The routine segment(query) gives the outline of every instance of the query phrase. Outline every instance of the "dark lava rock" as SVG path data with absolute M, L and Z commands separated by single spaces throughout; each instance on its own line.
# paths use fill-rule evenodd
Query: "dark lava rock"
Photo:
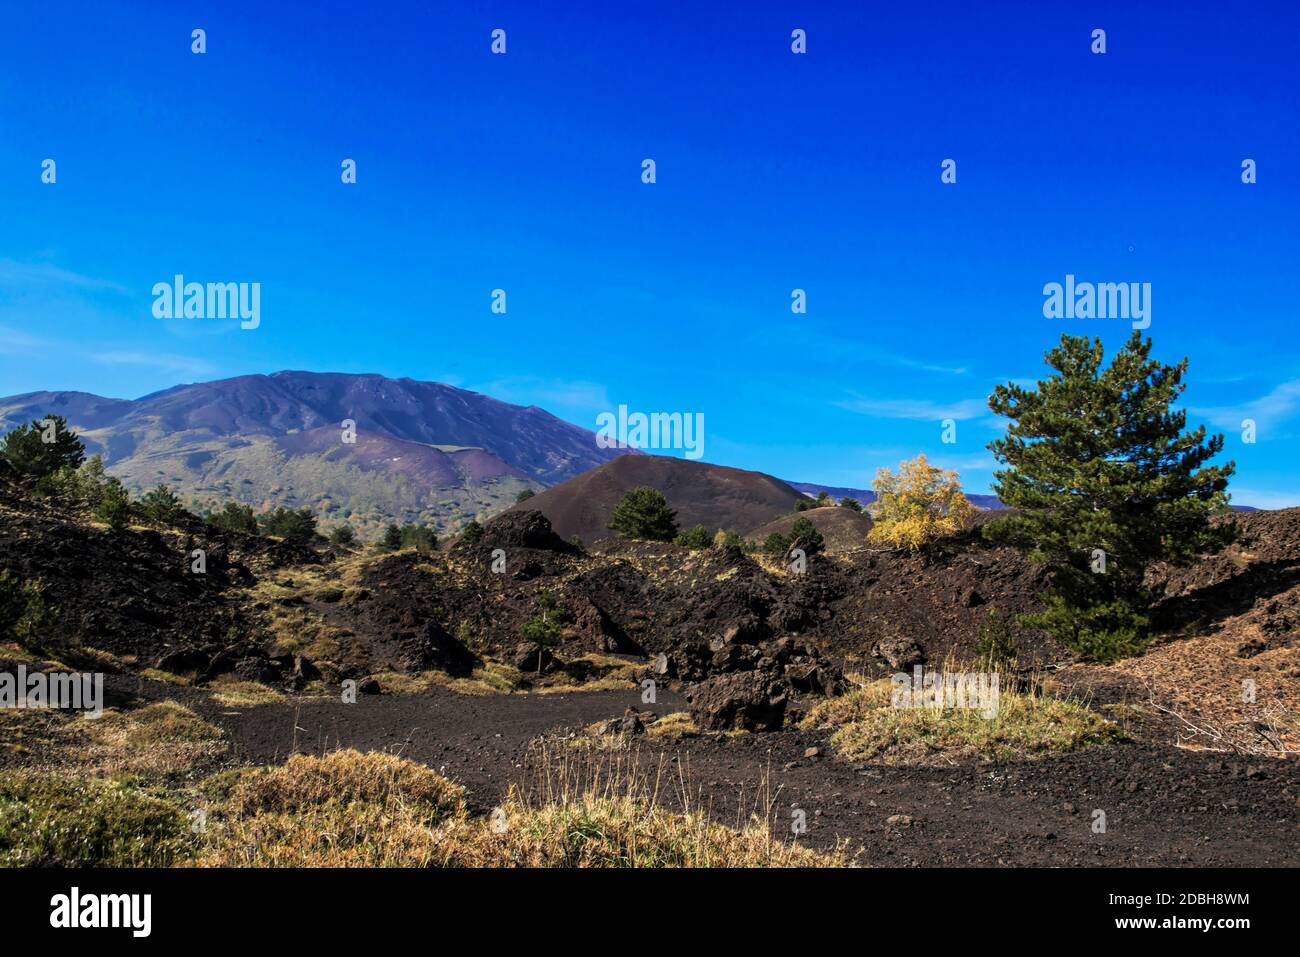
M 649 712 L 641 712 L 634 708 L 628 708 L 622 717 L 608 720 L 602 723 L 599 728 L 599 733 L 603 735 L 610 735 L 621 734 L 636 735 L 643 734 L 647 725 L 657 720 L 657 715 Z
M 887 665 L 896 671 L 902 671 L 925 662 L 925 654 L 914 640 L 899 636 L 892 636 L 878 640 L 871 651 L 875 656 L 884 660 Z
M 553 531 L 550 522 L 542 512 L 534 510 L 512 510 L 495 517 L 483 526 L 483 534 L 475 543 L 457 543 L 456 549 L 489 552 L 494 549 L 529 549 L 567 554 L 578 554 L 581 550 L 575 545 L 566 541 Z
M 721 675 L 693 685 L 685 692 L 690 712 L 696 723 L 702 730 L 726 730 L 775 731 L 782 727 L 788 698 L 785 688 L 769 674 L 757 671 Z
M 1236 650 L 1236 656 L 1243 658 L 1251 658 L 1269 649 L 1268 643 L 1257 637 L 1253 637 L 1240 644 Z
M 555 670 L 559 665 L 558 659 L 548 650 L 526 642 L 521 642 L 516 647 L 510 659 L 511 664 L 525 674 L 547 673 Z

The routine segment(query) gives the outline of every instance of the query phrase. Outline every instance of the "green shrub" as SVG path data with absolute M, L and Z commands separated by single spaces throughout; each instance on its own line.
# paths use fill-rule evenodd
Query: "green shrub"
M 675 544 L 695 550 L 707 548 L 712 544 L 713 539 L 705 525 L 698 525 L 676 535 Z
M 989 609 L 979 628 L 976 643 L 976 654 L 984 670 L 1001 672 L 1015 663 L 1015 652 L 1010 629 L 1005 619 L 994 609 Z
M 251 506 L 233 502 L 226 502 L 221 511 L 215 513 L 210 511 L 204 516 L 205 520 L 215 527 L 223 530 L 251 534 L 259 534 L 259 529 L 256 517 Z
M 126 527 L 130 518 L 130 500 L 125 486 L 115 477 L 107 477 L 93 514 L 97 519 L 106 523 L 114 530 L 120 530 Z
M 563 615 L 549 590 L 543 590 L 539 598 L 537 612 L 520 626 L 520 637 L 525 641 L 533 644 L 538 649 L 538 669 L 540 673 L 544 650 L 559 644 L 561 640 Z
M 161 523 L 173 523 L 187 512 L 178 498 L 166 484 L 160 484 L 145 494 L 140 501 L 141 510 L 149 520 Z
M 824 545 L 824 538 L 809 518 L 801 517 L 793 521 L 787 547 L 797 546 L 803 549 L 806 555 L 811 555 L 820 550 Z
M 785 554 L 789 547 L 790 543 L 789 539 L 780 533 L 774 531 L 767 536 L 762 545 L 762 550 L 767 554 L 771 556 L 780 556 Z
M 309 508 L 293 509 L 279 506 L 259 518 L 264 534 L 280 537 L 292 542 L 305 543 L 313 541 L 316 537 L 317 522 L 315 517 Z
M 89 505 L 93 510 L 100 505 L 110 480 L 105 471 L 102 456 L 96 453 L 78 468 L 68 465 L 62 466 L 58 471 L 39 480 L 37 486 L 38 493 L 54 496 L 66 502 Z
M 1150 622 L 1148 616 L 1126 598 L 1112 601 L 1081 602 L 1077 596 L 1068 598 L 1061 594 L 1049 594 L 1045 599 L 1043 612 L 1021 616 L 1020 623 L 1029 627 L 1041 628 L 1071 648 L 1096 661 L 1107 662 L 1142 654 L 1150 640 Z
M 75 779 L 29 772 L 0 771 L 0 865 L 16 867 L 165 867 L 186 854 L 192 844 L 186 814 L 175 805 L 145 793 L 129 783 Z
M 407 524 L 400 529 L 400 547 L 413 547 L 422 554 L 428 554 L 435 550 L 437 543 L 436 535 L 432 531 L 423 525 Z
M 9 569 L 0 570 L 0 640 L 16 642 L 23 647 L 41 647 L 45 637 L 57 619 L 57 611 L 46 604 L 41 587 L 36 582 L 20 581 Z

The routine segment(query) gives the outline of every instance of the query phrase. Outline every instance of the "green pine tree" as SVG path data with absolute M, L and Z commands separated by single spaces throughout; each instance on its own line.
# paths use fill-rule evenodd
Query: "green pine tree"
M 65 466 L 75 470 L 83 463 L 85 450 L 83 444 L 63 417 L 55 415 L 16 427 L 0 440 L 0 453 L 15 470 L 36 478 L 51 476 Z
M 256 535 L 260 532 L 257 519 L 251 506 L 235 502 L 226 502 L 220 511 L 208 511 L 204 516 L 205 521 L 217 528 L 224 530 Z
M 162 523 L 173 522 L 181 516 L 185 510 L 180 500 L 166 484 L 160 484 L 145 494 L 140 500 L 141 509 L 149 519 Z
M 520 626 L 520 638 L 534 645 L 537 655 L 537 672 L 541 672 L 546 650 L 560 644 L 562 637 L 562 624 L 564 616 L 550 591 L 544 589 L 539 596 L 537 612 Z
M 316 537 L 317 521 L 310 508 L 304 507 L 296 510 L 282 506 L 278 506 L 260 517 L 259 521 L 265 535 L 280 537 L 291 542 L 305 543 L 313 541 Z
M 1187 358 L 1172 367 L 1150 359 L 1151 342 L 1135 333 L 1105 367 L 1101 340 L 1067 336 L 1044 357 L 1054 373 L 1031 389 L 1013 384 L 997 386 L 989 401 L 991 410 L 1012 420 L 1005 437 L 988 446 L 1005 468 L 995 473 L 996 491 L 1002 502 L 1018 512 L 985 525 L 985 535 L 994 541 L 1014 546 L 1050 570 L 1052 587 L 1043 613 L 1024 619 L 1092 658 L 1108 660 L 1140 652 L 1150 639 L 1152 596 L 1142 582 L 1147 568 L 1156 561 L 1183 562 L 1232 540 L 1232 523 L 1211 524 L 1211 516 L 1227 508 L 1226 485 L 1235 465 L 1205 466 L 1224 447 L 1221 434 L 1207 438 L 1204 425 L 1185 433 L 1186 413 L 1171 406 L 1184 389 Z
M 629 490 L 615 507 L 608 526 L 619 538 L 669 542 L 673 541 L 678 531 L 675 515 L 662 492 L 650 487 L 640 487 Z
M 93 513 L 97 519 L 106 523 L 114 530 L 121 530 L 128 525 L 130 518 L 130 502 L 129 495 L 124 485 L 117 478 L 110 476 L 106 480 Z
M 795 520 L 791 527 L 786 551 L 793 546 L 797 546 L 803 549 L 806 555 L 811 555 L 821 550 L 824 545 L 824 538 L 809 518 L 801 516 Z

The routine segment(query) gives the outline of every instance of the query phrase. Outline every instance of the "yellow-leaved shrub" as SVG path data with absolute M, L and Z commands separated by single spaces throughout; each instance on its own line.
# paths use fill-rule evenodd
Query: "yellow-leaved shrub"
M 924 454 L 919 454 L 916 458 L 902 462 L 896 475 L 886 468 L 879 469 L 872 485 L 877 500 L 869 507 L 874 523 L 868 536 L 871 541 L 914 550 L 935 539 L 963 530 L 969 526 L 976 510 L 962 492 L 957 472 L 930 465 Z

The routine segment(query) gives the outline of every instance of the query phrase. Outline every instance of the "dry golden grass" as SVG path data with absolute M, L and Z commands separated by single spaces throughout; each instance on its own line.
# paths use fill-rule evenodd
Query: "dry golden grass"
M 663 716 L 648 726 L 646 730 L 646 736 L 652 740 L 661 741 L 677 741 L 688 738 L 698 737 L 701 732 L 688 712 L 673 712 Z
M 207 843 L 197 860 L 198 866 L 255 866 L 326 867 L 430 866 L 447 863 L 450 851 L 446 824 L 466 817 L 462 789 L 424 766 L 391 755 L 350 751 L 332 752 L 321 757 L 296 756 L 280 767 L 238 771 L 217 776 L 208 791 L 219 803 L 217 813 L 210 822 Z
M 154 668 L 144 668 L 138 674 L 147 679 L 182 687 L 192 686 L 196 677 L 196 673 L 177 674 Z
M 840 697 L 826 700 L 813 707 L 801 723 L 802 728 L 834 728 L 830 743 L 840 755 L 850 760 L 873 760 L 902 764 L 952 760 L 975 756 L 987 759 L 1020 758 L 1111 743 L 1124 737 L 1119 727 L 1077 701 L 1049 696 L 1033 688 L 1019 689 L 1010 678 L 1001 683 L 996 714 L 986 715 L 977 708 L 897 707 L 893 705 L 893 686 L 888 678 L 862 685 Z
M 79 647 L 64 654 L 68 664 L 77 670 L 110 673 L 122 673 L 137 662 L 136 656 L 122 656 L 103 650 L 90 647 Z
M 70 670 L 66 664 L 54 659 L 43 658 L 38 654 L 14 642 L 0 643 L 0 660 L 7 660 L 29 665 L 38 665 L 47 670 Z
M 86 742 L 84 759 L 94 773 L 106 775 L 129 774 L 158 779 L 181 774 L 223 753 L 227 747 L 220 729 L 204 721 L 188 708 L 167 700 L 126 712 L 107 712 L 97 720 L 75 720 L 69 731 L 83 735 Z
M 466 812 L 462 789 L 421 765 L 390 755 L 341 751 L 319 757 L 294 757 L 283 767 L 227 773 L 215 778 L 207 791 L 217 804 L 197 862 L 200 866 L 689 867 L 784 866 L 842 866 L 849 863 L 841 852 L 821 853 L 772 838 L 767 822 L 756 816 L 739 828 L 729 828 L 692 809 L 674 813 L 659 804 L 642 779 L 626 771 L 598 775 L 553 769 L 544 776 L 551 784 L 527 798 L 516 789 L 502 806 L 486 817 L 471 818 Z
M 378 672 L 372 676 L 378 681 L 384 693 L 399 695 L 413 695 L 424 694 L 436 687 L 446 689 L 458 694 L 477 696 L 512 693 L 520 688 L 522 681 L 521 673 L 512 666 L 497 661 L 486 661 L 483 665 L 474 669 L 469 676 L 455 676 L 439 671 L 428 671 L 412 673 L 388 672 Z
M 253 707 L 266 704 L 273 704 L 284 700 L 284 694 L 260 683 L 238 679 L 232 675 L 223 675 L 214 680 L 209 686 L 212 699 L 223 706 L 231 708 Z
M 0 746 L 37 760 L 25 762 L 30 769 L 77 773 L 85 777 L 128 775 L 155 783 L 183 776 L 223 755 L 227 747 L 220 729 L 202 720 L 192 710 L 170 700 L 127 711 L 107 710 L 97 720 L 57 710 L 21 710 L 0 713 Z
M 483 666 L 476 668 L 468 678 L 454 677 L 442 672 L 430 672 L 429 677 L 431 684 L 446 688 L 457 693 L 469 695 L 508 694 L 518 689 L 521 682 L 520 672 L 512 666 L 501 662 L 487 661 Z
M 489 854 L 481 863 L 576 867 L 734 867 L 845 866 L 850 863 L 841 846 L 824 853 L 773 837 L 776 801 L 767 778 L 756 782 L 750 801 L 740 794 L 736 824 L 729 827 L 715 820 L 699 804 L 682 761 L 670 765 L 660 753 L 649 767 L 640 752 L 625 748 L 557 746 L 551 738 L 536 741 L 526 760 L 532 777 L 511 792 L 510 798 L 488 821 L 495 824 L 489 845 L 474 847 Z
M 546 735 L 533 742 L 534 747 L 561 748 L 572 751 L 590 750 L 607 751 L 630 750 L 637 740 L 637 736 L 623 732 L 605 733 L 606 721 L 599 721 L 586 726 L 576 733 Z M 644 725 L 645 737 L 660 744 L 678 742 L 685 739 L 699 737 L 706 732 L 701 732 L 688 712 L 673 712 Z M 740 732 L 707 732 L 715 737 L 732 736 Z
M 1131 689 L 1129 705 L 1163 716 L 1163 733 L 1171 734 L 1175 744 L 1192 749 L 1280 757 L 1300 751 L 1300 647 L 1278 647 L 1244 659 L 1237 654 L 1237 648 L 1255 633 L 1248 625 L 1219 634 L 1174 641 L 1151 648 L 1146 654 L 1110 665 L 1078 664 L 1059 671 L 1059 680 L 1066 685 L 1107 684 Z M 1246 680 L 1254 683 L 1254 701 L 1245 700 Z
M 597 867 L 654 867 L 723 868 L 743 867 L 843 867 L 849 863 L 841 852 L 820 852 L 772 838 L 767 821 L 754 820 L 737 829 L 714 822 L 701 812 L 678 813 L 625 796 L 605 797 L 584 794 L 576 799 L 530 807 L 509 800 L 473 839 L 459 845 L 453 862 L 458 865 L 484 867 L 507 866 L 584 868 Z
M 614 690 L 624 690 L 635 686 L 645 667 L 645 662 L 630 661 L 607 655 L 591 653 L 571 658 L 572 663 L 585 663 L 598 671 L 597 676 L 582 682 L 563 672 L 548 677 L 548 684 L 531 689 L 533 693 L 542 694 Z
M 173 803 L 142 788 L 130 780 L 89 780 L 82 774 L 66 775 L 25 770 L 0 771 L 0 867 L 164 867 L 191 853 L 192 845 L 184 811 Z

